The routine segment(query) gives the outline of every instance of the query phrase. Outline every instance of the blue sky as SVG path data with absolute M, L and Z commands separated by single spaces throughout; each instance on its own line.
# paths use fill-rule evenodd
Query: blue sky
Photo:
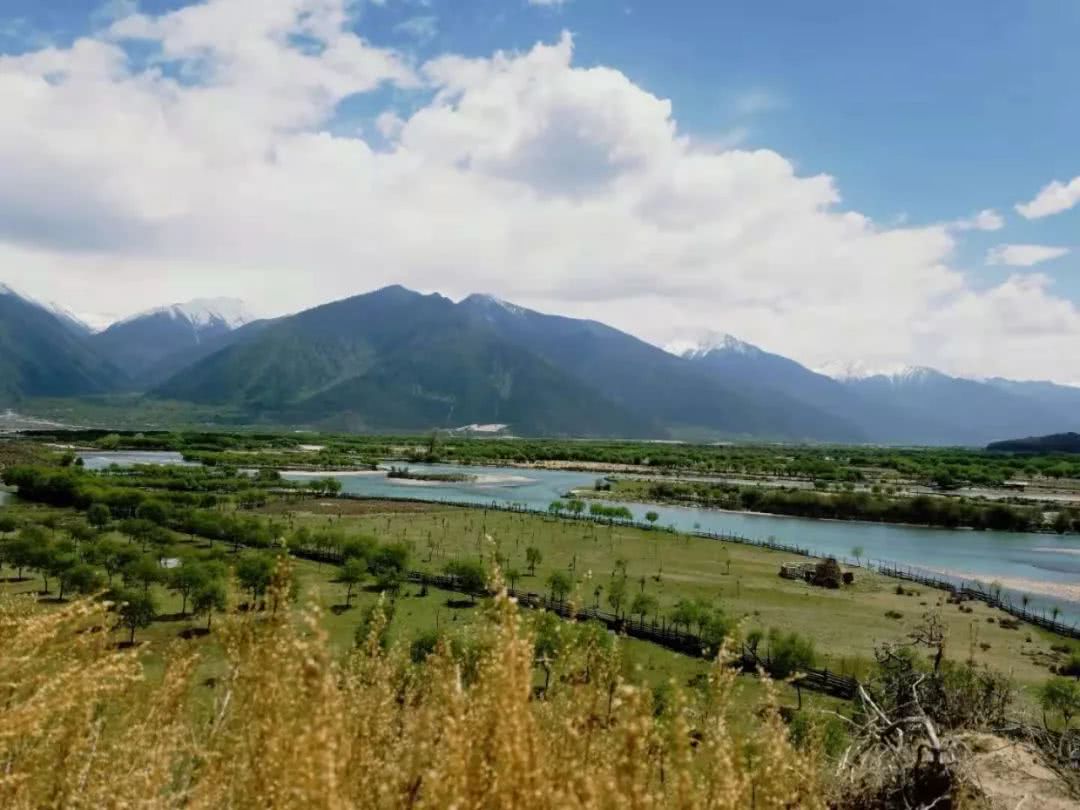
M 1080 303 L 1080 207 L 1030 221 L 1013 210 L 1053 180 L 1067 182 L 1080 174 L 1080 46 L 1080 2 L 980 0 L 809 3 L 798 0 L 709 2 L 578 0 L 539 4 L 523 0 L 386 0 L 352 5 L 349 27 L 375 46 L 392 49 L 416 68 L 445 53 L 488 60 L 498 50 L 527 54 L 537 42 L 556 43 L 564 30 L 573 33 L 573 68 L 604 66 L 618 71 L 639 89 L 670 102 L 679 133 L 698 143 L 746 149 L 765 148 L 781 154 L 800 176 L 833 176 L 842 209 L 860 212 L 882 227 L 922 226 L 953 221 L 991 208 L 1004 217 L 1004 227 L 993 231 L 968 230 L 956 237 L 949 261 L 972 291 L 988 291 L 1027 272 L 1049 275 L 1055 295 Z M 103 4 L 89 0 L 5 0 L 0 7 L 0 53 L 34 52 L 47 43 L 65 46 L 136 10 L 155 17 L 186 4 L 156 0 Z M 374 131 L 375 116 L 390 109 L 405 119 L 429 104 L 439 88 L 388 81 L 375 90 L 343 97 L 320 127 L 335 134 L 362 130 L 372 146 L 389 148 Z M 987 263 L 987 251 L 1001 244 L 1034 244 L 1072 249 L 1070 253 L 1029 268 Z

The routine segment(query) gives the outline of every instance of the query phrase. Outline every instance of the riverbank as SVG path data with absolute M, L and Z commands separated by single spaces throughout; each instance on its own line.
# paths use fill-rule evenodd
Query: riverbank
M 578 488 L 568 493 L 568 497 L 608 501 L 663 504 L 761 514 L 790 516 L 818 520 L 859 521 L 876 524 L 940 528 L 1073 534 L 1080 532 L 1080 511 L 1056 505 L 1020 505 L 952 498 L 938 495 L 899 497 L 861 492 L 831 492 L 753 487 L 707 481 L 676 481 L 629 478 L 607 478 L 590 489 Z

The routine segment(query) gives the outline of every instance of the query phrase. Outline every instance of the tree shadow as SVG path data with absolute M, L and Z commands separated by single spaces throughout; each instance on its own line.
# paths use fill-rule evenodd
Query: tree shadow
M 37 601 L 41 604 L 64 604 L 69 601 L 58 596 L 49 596 L 41 595 Z
M 162 622 L 174 622 L 186 620 L 191 618 L 191 614 L 185 613 L 172 613 L 168 614 L 159 614 L 155 616 L 155 621 Z
M 342 603 L 330 606 L 330 611 L 336 615 L 340 615 L 352 609 L 355 606 Z
M 209 635 L 211 631 L 204 627 L 193 627 L 185 629 L 178 634 L 179 637 L 186 640 L 201 638 Z
M 448 599 L 446 602 L 446 607 L 453 609 L 467 609 L 476 607 L 476 603 L 474 601 L 467 599 Z

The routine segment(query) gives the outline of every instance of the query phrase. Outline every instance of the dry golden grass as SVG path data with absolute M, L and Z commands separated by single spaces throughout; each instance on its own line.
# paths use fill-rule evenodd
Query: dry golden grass
M 134 651 L 119 649 L 105 628 L 113 619 L 100 604 L 85 601 L 46 612 L 9 598 L 0 608 L 0 808 L 327 808 L 824 808 L 820 759 L 813 750 L 795 750 L 780 717 L 767 707 L 751 739 L 734 739 L 724 719 L 736 675 L 718 661 L 703 696 L 677 694 L 656 717 L 651 691 L 623 682 L 615 652 L 586 640 L 558 660 L 545 696 L 534 694 L 534 645 L 512 602 L 502 596 L 468 632 L 467 641 L 441 642 L 423 664 L 412 664 L 405 649 L 380 647 L 377 620 L 368 639 L 343 661 L 333 656 L 315 609 L 304 611 L 299 622 L 286 611 L 236 617 L 220 628 L 228 660 L 228 674 L 215 685 L 212 710 L 195 699 L 196 654 L 179 644 L 167 653 L 164 677 L 148 681 Z

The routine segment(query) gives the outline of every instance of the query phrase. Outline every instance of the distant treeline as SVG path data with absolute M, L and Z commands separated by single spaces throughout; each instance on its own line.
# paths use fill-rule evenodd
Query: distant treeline
M 1055 451 L 1054 445 L 1032 452 L 1002 452 L 999 444 L 992 451 L 957 448 L 876 448 L 832 446 L 661 443 L 645 441 L 465 438 L 442 432 L 414 436 L 187 432 L 108 433 L 103 431 L 42 431 L 32 435 L 39 439 L 88 444 L 104 449 L 163 450 L 180 452 L 190 459 L 218 465 L 267 466 L 301 465 L 318 468 L 368 466 L 377 460 L 479 464 L 562 462 L 643 466 L 660 473 L 679 471 L 706 474 L 734 474 L 759 477 L 787 477 L 831 483 L 879 483 L 887 487 L 891 482 L 914 481 L 947 490 L 963 486 L 999 486 L 1010 480 L 1080 478 L 1080 456 Z
M 651 500 L 680 502 L 733 510 L 751 511 L 823 519 L 862 520 L 875 522 L 1006 531 L 1039 531 L 1046 529 L 1041 508 L 998 503 L 975 502 L 956 498 L 923 495 L 894 498 L 863 492 L 823 493 L 801 490 L 758 488 L 700 482 L 662 482 L 648 483 L 646 497 Z M 1053 525 L 1054 530 L 1064 533 L 1080 531 L 1080 512 L 1062 511 Z

